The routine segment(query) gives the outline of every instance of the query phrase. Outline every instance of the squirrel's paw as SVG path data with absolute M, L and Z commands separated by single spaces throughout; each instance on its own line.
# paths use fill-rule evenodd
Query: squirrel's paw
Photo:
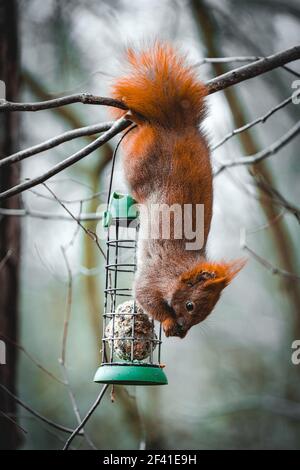
M 185 332 L 183 335 L 182 327 L 176 322 L 176 319 L 172 318 L 166 318 L 162 323 L 163 328 L 164 332 L 167 337 L 174 336 L 181 337 L 181 338 L 185 336 Z

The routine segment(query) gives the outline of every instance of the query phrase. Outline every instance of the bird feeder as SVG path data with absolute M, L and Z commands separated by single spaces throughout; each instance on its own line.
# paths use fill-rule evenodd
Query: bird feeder
M 101 364 L 94 377 L 94 381 L 98 383 L 132 385 L 162 385 L 167 384 L 167 379 L 161 364 L 161 325 L 155 325 L 154 320 L 147 315 L 136 303 L 132 294 L 132 286 L 136 265 L 136 253 L 139 225 L 136 204 L 131 196 L 114 192 L 110 198 L 108 208 L 103 217 L 103 224 L 107 232 L 106 278 L 105 282 L 102 345 L 102 357 Z

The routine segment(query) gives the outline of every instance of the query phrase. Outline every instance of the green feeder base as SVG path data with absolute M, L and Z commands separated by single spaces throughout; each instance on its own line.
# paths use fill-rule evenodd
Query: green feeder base
M 164 385 L 168 384 L 167 378 L 162 368 L 153 366 L 127 365 L 103 365 L 98 368 L 94 378 L 94 382 L 110 384 L 131 385 Z

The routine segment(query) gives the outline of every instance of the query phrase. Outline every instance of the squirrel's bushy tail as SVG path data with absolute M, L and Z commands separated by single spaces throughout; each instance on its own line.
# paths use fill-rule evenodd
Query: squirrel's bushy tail
M 181 126 L 198 125 L 205 113 L 205 106 L 204 99 L 208 93 L 205 85 L 198 80 L 192 68 L 186 64 L 184 58 L 177 54 L 171 46 L 166 44 L 155 43 L 152 47 L 140 52 L 128 48 L 127 53 L 129 73 L 117 79 L 112 88 L 113 97 L 124 102 L 137 119 L 171 128 Z

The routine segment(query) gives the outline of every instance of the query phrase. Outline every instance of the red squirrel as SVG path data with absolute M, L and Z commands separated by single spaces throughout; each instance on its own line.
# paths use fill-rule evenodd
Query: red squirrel
M 206 115 L 205 99 L 207 95 L 207 87 L 197 78 L 193 69 L 170 45 L 157 43 L 140 53 L 130 48 L 127 52 L 129 72 L 115 81 L 112 88 L 113 97 L 123 102 L 129 110 L 128 117 L 137 126 L 124 136 L 122 145 L 125 176 L 133 196 L 137 202 L 150 210 L 151 206 L 176 204 L 182 207 L 187 204 L 193 206 L 191 220 L 194 227 L 196 214 L 194 209 L 198 203 L 204 205 L 203 243 L 198 249 L 186 249 L 187 237 L 176 238 L 174 228 L 170 232 L 170 238 L 162 237 L 162 225 L 164 221 L 158 216 L 146 221 L 142 210 L 140 217 L 140 232 L 145 231 L 146 224 L 159 226 L 159 236 L 155 238 L 149 237 L 140 237 L 137 254 L 137 269 L 134 285 L 135 298 L 144 311 L 162 323 L 166 336 L 178 336 L 183 338 L 192 326 L 202 321 L 210 314 L 224 289 L 243 266 L 243 261 L 223 262 L 218 263 L 207 260 L 205 247 L 211 224 L 213 195 L 212 174 L 209 149 L 205 135 L 199 126 Z M 117 110 L 114 115 L 121 117 L 127 111 Z

